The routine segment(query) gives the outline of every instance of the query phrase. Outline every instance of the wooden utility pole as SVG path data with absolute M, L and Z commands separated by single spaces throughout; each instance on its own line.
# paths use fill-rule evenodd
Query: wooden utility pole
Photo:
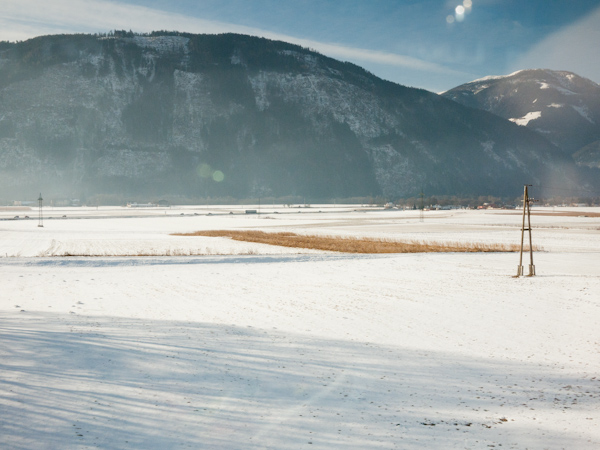
M 529 272 L 528 277 L 535 276 L 535 267 L 533 263 L 533 253 L 531 229 L 530 214 L 530 205 L 533 200 L 529 198 L 528 191 L 528 187 L 532 185 L 524 185 L 523 208 L 523 214 L 521 234 L 520 259 L 517 274 L 515 277 L 524 276 L 523 260 L 524 236 L 525 231 L 528 231 L 529 237 L 529 245 L 530 257 Z M 525 225 L 525 219 L 527 215 L 527 228 Z

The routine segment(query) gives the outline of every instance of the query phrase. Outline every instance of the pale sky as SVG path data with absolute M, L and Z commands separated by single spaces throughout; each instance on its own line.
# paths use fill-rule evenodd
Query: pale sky
M 143 32 L 158 30 L 173 30 L 192 33 L 215 33 L 234 32 L 287 41 L 315 49 L 325 55 L 360 65 L 381 78 L 402 84 L 439 92 L 487 75 L 501 75 L 528 68 L 543 68 L 572 71 L 600 84 L 600 0 L 180 0 L 175 2 L 170 0 L 0 0 L 0 40 L 17 41 L 48 34 L 105 32 L 122 29 Z

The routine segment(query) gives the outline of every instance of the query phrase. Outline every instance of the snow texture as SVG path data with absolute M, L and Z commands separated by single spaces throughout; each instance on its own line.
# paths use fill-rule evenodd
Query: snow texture
M 542 114 L 541 111 L 537 111 L 533 112 L 529 112 L 524 116 L 520 118 L 510 118 L 509 120 L 521 126 L 527 126 L 530 121 L 535 120 L 541 117 Z
M 504 75 L 496 76 L 492 75 L 483 77 L 472 81 L 467 84 L 469 84 L 476 83 L 484 81 L 498 80 L 503 79 L 510 78 L 515 76 L 522 72 L 523 72 L 523 70 L 519 70 L 507 75 Z
M 590 118 L 590 113 L 588 108 L 585 106 L 578 106 L 572 105 L 572 108 L 578 113 L 585 119 L 589 122 L 593 124 L 595 123 L 591 117 Z
M 334 449 L 600 449 L 600 360 L 597 353 L 600 340 L 600 218 L 584 216 L 599 209 L 575 208 L 573 217 L 532 215 L 533 241 L 545 249 L 534 254 L 537 277 L 515 278 L 518 253 L 357 255 L 286 249 L 213 238 L 171 236 L 175 232 L 225 228 L 444 241 L 516 243 L 520 241 L 521 211 L 425 211 L 421 222 L 419 212 L 352 207 L 264 208 L 256 215 L 242 214 L 246 207 L 126 208 L 44 208 L 44 227 L 37 227 L 36 209 L 0 209 L 0 441 L 3 449 L 162 449 Z M 86 257 L 64 257 L 66 253 L 91 255 Z M 109 256 L 138 254 L 171 256 Z
M 189 42 L 189 38 L 178 36 L 155 36 L 151 37 L 141 36 L 136 36 L 132 38 L 125 38 L 124 41 L 132 41 L 139 46 L 153 49 L 161 53 L 171 53 L 178 50 L 187 51 L 187 47 Z

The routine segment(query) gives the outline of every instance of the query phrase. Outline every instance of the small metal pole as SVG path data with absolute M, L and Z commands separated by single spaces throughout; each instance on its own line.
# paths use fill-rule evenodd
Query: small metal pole
M 40 192 L 40 194 L 38 200 L 38 205 L 39 209 L 38 214 L 38 227 L 43 227 L 43 222 L 42 205 L 43 199 Z
M 527 185 L 524 186 L 523 205 L 523 212 L 521 234 L 520 257 L 517 273 L 516 277 L 519 277 L 523 275 L 523 268 L 522 264 L 523 250 L 524 239 L 525 221 L 525 216 L 527 201 Z
M 530 208 L 532 200 L 527 195 L 527 207 L 528 223 L 529 239 L 530 259 L 529 272 L 528 276 L 530 277 L 535 275 L 535 267 L 533 261 L 533 252 L 531 228 L 530 213 Z

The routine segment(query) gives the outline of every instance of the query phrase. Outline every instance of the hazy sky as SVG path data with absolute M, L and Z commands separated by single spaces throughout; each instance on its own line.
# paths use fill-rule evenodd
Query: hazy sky
M 326 55 L 358 64 L 380 77 L 405 85 L 419 87 L 438 92 L 487 75 L 500 75 L 527 68 L 546 68 L 571 71 L 600 83 L 600 0 L 177 0 L 0 0 L 0 40 L 16 41 L 47 34 L 101 32 L 122 29 L 144 32 L 155 30 L 174 30 L 195 33 L 236 32 L 283 40 L 315 49 Z

